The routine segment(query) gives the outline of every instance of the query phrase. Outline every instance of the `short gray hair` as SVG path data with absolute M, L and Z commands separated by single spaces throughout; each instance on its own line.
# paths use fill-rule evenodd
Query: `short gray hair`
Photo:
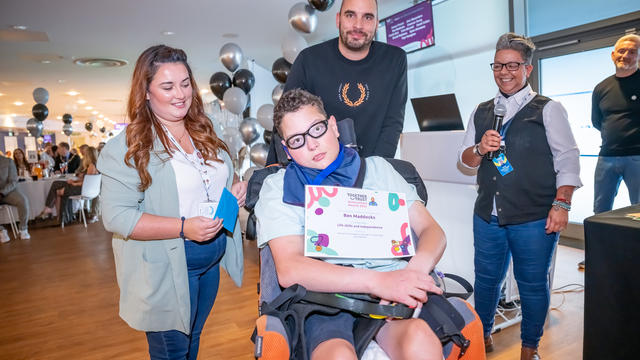
M 521 55 L 526 64 L 531 64 L 535 48 L 535 44 L 531 40 L 531 39 L 523 35 L 519 35 L 512 32 L 508 32 L 500 36 L 496 44 L 496 51 L 503 50 L 513 50 L 518 51 Z
M 624 36 L 623 36 L 617 40 L 613 48 L 617 48 L 619 44 L 625 41 L 631 41 L 635 43 L 636 44 L 636 48 L 640 48 L 640 36 L 635 34 L 628 34 Z

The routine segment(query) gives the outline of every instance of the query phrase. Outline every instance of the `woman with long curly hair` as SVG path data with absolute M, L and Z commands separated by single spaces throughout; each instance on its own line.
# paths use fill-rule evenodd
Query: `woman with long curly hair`
M 244 206 L 247 182 L 234 182 L 234 171 L 227 147 L 216 135 L 203 109 L 203 104 L 184 51 L 159 44 L 147 49 L 138 58 L 133 74 L 127 112 L 130 123 L 124 131 L 108 142 L 100 154 L 98 168 L 103 175 L 101 195 L 102 217 L 105 228 L 114 233 L 112 243 L 120 292 L 120 315 L 132 328 L 146 332 L 151 359 L 196 359 L 201 332 L 218 292 L 220 264 L 225 268 L 237 285 L 241 284 L 243 269 L 241 230 L 237 222 L 233 234 L 222 229 L 222 219 L 200 216 L 200 209 L 215 205 L 225 187 L 238 199 L 238 206 Z

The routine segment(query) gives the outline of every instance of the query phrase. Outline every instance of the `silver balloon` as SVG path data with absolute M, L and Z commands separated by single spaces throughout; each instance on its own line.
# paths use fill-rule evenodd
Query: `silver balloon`
M 242 136 L 243 142 L 248 145 L 255 141 L 255 140 L 259 138 L 259 134 L 258 123 L 256 119 L 252 118 L 246 118 L 240 123 L 239 130 Z
M 274 124 L 273 121 L 273 117 L 274 105 L 270 104 L 264 104 L 258 109 L 257 114 L 257 119 L 259 123 L 263 128 L 268 130 L 272 129 Z
M 315 29 L 317 25 L 318 20 L 317 19 L 316 10 L 311 6 L 304 2 L 300 2 L 293 5 L 290 10 L 288 16 L 289 22 L 293 28 L 299 31 L 306 33 L 312 33 Z
M 219 56 L 222 63 L 229 71 L 234 72 L 241 64 L 243 60 L 243 53 L 241 49 L 237 44 L 233 43 L 228 43 L 223 45 L 220 51 Z
M 223 101 L 226 109 L 232 113 L 237 114 L 237 115 L 242 114 L 246 107 L 247 101 L 247 96 L 241 88 L 233 87 L 226 90 L 223 97 Z
M 45 89 L 40 87 L 33 90 L 33 97 L 37 104 L 43 104 L 43 105 L 47 103 L 49 99 L 49 92 Z
M 36 137 L 36 138 L 41 136 L 42 134 L 43 128 L 44 126 L 42 122 L 34 118 L 30 118 L 26 123 L 26 127 L 31 136 Z
M 260 167 L 264 167 L 266 163 L 268 152 L 268 146 L 263 143 L 259 143 L 252 146 L 250 152 L 250 158 L 252 162 L 260 166 Z
M 284 84 L 277 84 L 272 91 L 272 100 L 274 105 L 276 105 L 278 102 L 284 91 Z
M 259 169 L 260 168 L 256 166 L 252 166 L 245 170 L 244 175 L 243 173 L 242 180 L 244 181 L 248 181 L 251 177 L 255 171 Z
M 231 127 L 227 127 L 223 130 L 222 137 L 223 141 L 225 142 L 229 149 L 233 159 L 237 159 L 239 151 L 244 145 L 241 134 L 237 128 Z
M 63 124 L 62 130 L 65 135 L 70 136 L 72 134 L 73 130 L 72 125 L 70 124 L 65 124 L 64 126 Z
M 299 33 L 290 30 L 284 37 L 281 44 L 281 48 L 283 53 L 284 58 L 290 63 L 293 64 L 300 51 L 307 47 L 307 42 Z

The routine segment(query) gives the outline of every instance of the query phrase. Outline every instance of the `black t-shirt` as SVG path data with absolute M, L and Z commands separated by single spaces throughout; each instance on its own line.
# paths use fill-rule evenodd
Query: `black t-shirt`
M 371 45 L 368 55 L 363 60 L 353 61 L 346 58 L 338 50 L 338 37 L 302 50 L 292 67 L 285 86 L 285 91 L 296 88 L 301 88 L 320 97 L 323 101 L 328 116 L 332 115 L 339 121 L 346 118 L 354 119 L 357 142 L 361 147 L 360 155 L 364 157 L 375 155 L 386 157 L 394 157 L 404 122 L 404 112 L 407 99 L 407 62 L 406 53 L 401 48 L 374 41 Z
M 640 69 L 633 74 L 625 78 L 620 78 L 613 75 L 605 79 L 595 87 L 592 96 L 592 122 L 594 127 L 601 131 L 602 142 L 600 156 L 621 156 L 640 155 Z

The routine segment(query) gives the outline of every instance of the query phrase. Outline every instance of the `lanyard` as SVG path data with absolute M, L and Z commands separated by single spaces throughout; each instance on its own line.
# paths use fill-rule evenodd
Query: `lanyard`
M 530 101 L 528 101 L 531 95 L 532 94 L 527 94 L 522 103 L 523 105 L 519 105 L 517 110 L 514 114 L 509 121 L 507 121 L 505 125 L 501 128 L 500 133 L 502 140 L 504 140 L 506 136 L 506 134 L 513 121 L 516 116 Z
M 309 185 L 321 185 L 322 182 L 341 165 L 344 159 L 344 148 L 342 144 L 340 144 L 340 150 L 338 155 L 336 159 L 323 170 L 312 180 L 310 179 L 304 171 L 301 171 Z M 296 166 L 299 165 L 295 162 Z
M 189 135 L 188 137 L 194 149 L 194 153 L 197 155 L 197 160 L 195 160 L 185 152 L 178 142 L 174 137 L 163 124 L 161 124 L 163 129 L 171 142 L 172 142 L 177 149 L 192 166 L 197 169 L 201 177 L 203 186 L 207 196 L 207 201 L 211 202 L 209 191 L 211 184 L 210 176 L 208 174 L 209 171 L 206 166 L 202 155 L 193 142 L 193 141 Z

